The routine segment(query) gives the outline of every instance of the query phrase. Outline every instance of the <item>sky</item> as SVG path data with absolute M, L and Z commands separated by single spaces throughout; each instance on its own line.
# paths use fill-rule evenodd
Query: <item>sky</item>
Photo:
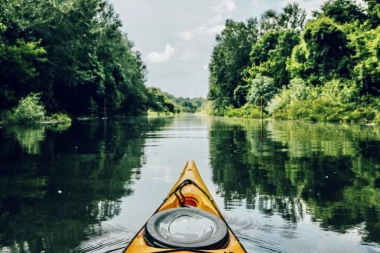
M 221 32 L 224 28 L 225 19 L 232 19 L 236 21 L 244 21 L 251 17 L 259 17 L 265 10 L 272 9 L 279 11 L 288 3 L 297 2 L 310 14 L 312 10 L 317 10 L 324 1 L 318 0 L 109 0 L 123 24 L 122 30 L 128 34 L 128 38 L 135 43 L 134 50 L 140 51 L 144 62 L 147 66 L 149 73 L 147 77 L 147 86 L 154 86 L 177 97 L 206 97 L 208 92 L 208 81 L 209 73 L 207 68 L 215 41 L 215 35 Z

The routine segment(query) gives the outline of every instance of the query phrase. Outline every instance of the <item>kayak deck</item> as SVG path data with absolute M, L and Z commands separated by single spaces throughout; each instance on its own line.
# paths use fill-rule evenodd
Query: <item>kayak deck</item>
M 155 214 L 162 211 L 174 208 L 179 208 L 185 206 L 189 206 L 197 208 L 210 213 L 222 219 L 227 224 L 230 240 L 226 247 L 222 249 L 204 250 L 206 249 L 199 250 L 167 248 L 160 248 L 148 246 L 144 238 L 144 227 L 142 228 L 131 242 L 124 252 L 126 253 L 133 252 L 149 253 L 158 252 L 201 252 L 230 253 L 235 253 L 246 252 L 226 222 L 200 175 L 194 161 L 190 160 L 187 163 L 179 179 L 172 188 L 161 206 L 156 210 Z

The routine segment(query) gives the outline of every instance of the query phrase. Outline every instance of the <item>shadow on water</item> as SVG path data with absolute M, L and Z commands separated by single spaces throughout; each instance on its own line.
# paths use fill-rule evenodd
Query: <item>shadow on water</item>
M 0 242 L 0 252 L 70 252 L 88 239 L 103 235 L 101 245 L 87 244 L 77 251 L 86 252 L 105 246 L 119 245 L 126 237 L 107 237 L 107 234 L 121 234 L 128 230 L 111 223 L 106 222 L 120 212 L 120 199 L 133 193 L 132 187 L 133 181 L 139 179 L 140 169 L 145 160 L 143 148 L 147 132 L 159 129 L 171 123 L 172 118 L 136 118 L 110 121 L 94 121 L 76 122 L 70 127 L 59 127 L 37 126 L 29 128 L 3 126 L 0 130 Z
M 380 155 L 380 127 L 328 124 L 315 124 L 294 122 L 265 121 L 261 127 L 261 121 L 216 119 L 212 122 L 210 133 L 210 160 L 213 171 L 213 180 L 218 187 L 218 193 L 223 196 L 226 210 L 255 210 L 269 221 L 280 216 L 285 226 L 270 226 L 262 220 L 255 221 L 232 216 L 227 218 L 243 239 L 254 243 L 249 245 L 260 245 L 276 252 L 298 252 L 296 248 L 288 249 L 271 243 L 268 239 L 250 235 L 249 231 L 260 231 L 263 236 L 274 233 L 283 238 L 291 240 L 300 236 L 293 228 L 301 221 L 306 220 L 306 216 L 311 217 L 311 222 L 317 224 L 324 230 L 345 234 L 353 230 L 357 231 L 362 239 L 361 244 L 370 246 L 374 243 L 379 251 L 380 235 Z

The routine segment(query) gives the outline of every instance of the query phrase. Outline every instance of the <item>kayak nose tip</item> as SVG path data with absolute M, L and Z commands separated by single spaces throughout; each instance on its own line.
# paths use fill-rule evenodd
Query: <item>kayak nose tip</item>
M 187 170 L 194 169 L 196 169 L 196 165 L 194 160 L 188 160 L 185 167 Z

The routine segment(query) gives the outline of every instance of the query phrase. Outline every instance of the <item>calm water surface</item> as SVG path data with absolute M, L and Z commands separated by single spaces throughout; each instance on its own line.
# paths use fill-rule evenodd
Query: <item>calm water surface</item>
M 195 160 L 205 182 L 229 223 L 249 252 L 380 252 L 380 127 L 368 126 L 307 123 L 214 118 L 203 116 L 178 116 L 163 118 L 132 118 L 116 120 L 75 122 L 70 126 L 40 126 L 28 128 L 0 126 L 0 252 L 104 252 L 124 248 L 160 204 L 178 177 L 188 159 Z

